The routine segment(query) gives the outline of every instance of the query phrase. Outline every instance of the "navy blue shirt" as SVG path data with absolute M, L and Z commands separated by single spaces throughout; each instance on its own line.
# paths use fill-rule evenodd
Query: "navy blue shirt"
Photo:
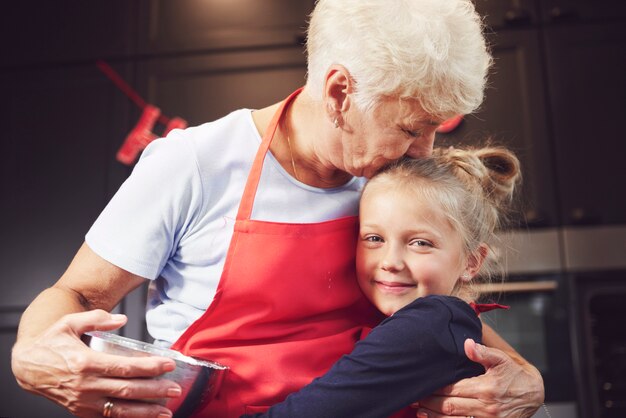
M 291 394 L 282 402 L 272 407 L 265 414 L 245 415 L 243 417 L 300 418 L 344 418 L 348 417 L 371 418 L 387 417 L 442 387 L 462 379 L 484 373 L 484 367 L 468 359 L 464 352 L 464 340 L 470 338 L 481 343 L 482 327 L 477 315 L 467 303 L 455 297 L 433 295 L 417 299 L 398 311 L 372 330 L 367 337 L 357 343 L 351 353 L 341 357 L 326 374 L 316 379 L 296 393 Z

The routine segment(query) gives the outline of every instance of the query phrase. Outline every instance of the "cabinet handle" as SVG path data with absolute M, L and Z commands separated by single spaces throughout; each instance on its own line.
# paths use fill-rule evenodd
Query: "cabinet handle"
M 541 210 L 537 209 L 529 209 L 524 212 L 524 216 L 523 223 L 526 227 L 533 228 L 537 228 L 551 226 L 552 223 L 548 214 Z
M 564 7 L 554 6 L 550 11 L 550 17 L 552 22 L 568 21 L 575 20 L 579 18 L 579 14 L 574 8 L 568 7 Z
M 541 281 L 527 281 L 519 282 L 497 283 L 480 284 L 475 286 L 475 288 L 480 294 L 497 293 L 516 293 L 539 292 L 549 292 L 554 291 L 558 288 L 558 284 L 556 280 L 545 280 Z
M 520 8 L 513 8 L 505 12 L 504 16 L 504 20 L 505 24 L 512 26 L 530 25 L 532 21 L 532 17 L 530 12 L 528 10 Z
M 594 225 L 601 224 L 602 222 L 601 216 L 594 212 L 581 207 L 575 207 L 570 212 L 570 218 L 569 220 L 572 225 Z

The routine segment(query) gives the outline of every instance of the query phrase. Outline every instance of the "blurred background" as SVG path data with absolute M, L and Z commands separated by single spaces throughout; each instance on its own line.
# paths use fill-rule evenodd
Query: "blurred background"
M 191 125 L 211 121 L 241 107 L 260 108 L 280 100 L 305 82 L 304 27 L 315 0 L 63 0 L 31 2 L 5 2 L 0 18 L 3 43 L 0 65 L 0 135 L 4 162 L 1 166 L 1 260 L 5 273 L 0 285 L 0 381 L 5 382 L 0 398 L 0 417 L 69 417 L 63 409 L 19 389 L 10 371 L 10 352 L 21 313 L 36 294 L 59 279 L 93 221 L 130 172 L 134 161 L 118 162 L 116 154 L 142 116 L 141 100 L 129 98 L 95 63 L 102 59 L 146 101 L 160 109 L 163 116 L 149 131 L 160 137 L 171 119 L 179 116 Z M 626 231 L 626 135 L 621 125 L 626 121 L 626 2 L 619 0 L 475 0 L 479 12 L 484 15 L 496 62 L 483 108 L 449 133 L 439 133 L 439 144 L 478 143 L 489 137 L 514 149 L 523 161 L 524 183 L 514 227 L 501 235 L 508 248 L 508 278 L 504 284 L 485 289 L 485 298 L 511 305 L 513 309 L 485 318 L 501 335 L 542 371 L 546 385 L 546 401 L 553 418 L 626 418 Z M 121 334 L 146 340 L 144 317 L 145 289 L 138 289 L 116 309 L 129 315 L 130 321 Z

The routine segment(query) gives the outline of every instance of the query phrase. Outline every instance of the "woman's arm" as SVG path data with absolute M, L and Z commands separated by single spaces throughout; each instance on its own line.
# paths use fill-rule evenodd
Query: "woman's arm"
M 539 371 L 529 363 L 496 333 L 489 327 L 483 324 L 483 339 L 487 347 L 471 343 L 466 344 L 466 353 L 469 358 L 485 367 L 486 373 L 481 376 L 463 380 L 443 388 L 434 395 L 419 402 L 420 409 L 416 412 L 423 412 L 429 418 L 442 418 L 475 416 L 525 418 L 533 416 L 544 400 L 544 391 L 543 380 Z
M 458 299 L 435 297 L 428 297 L 417 301 L 399 311 L 376 328 L 363 340 L 358 343 L 350 354 L 344 356 L 323 376 L 315 380 L 300 391 L 287 397 L 285 401 L 272 407 L 263 417 L 361 417 L 386 417 L 409 405 L 416 399 L 432 392 L 444 382 L 452 382 L 464 377 L 477 375 L 484 371 L 481 367 L 467 359 L 463 351 L 464 336 L 480 337 L 480 322 L 468 306 Z
M 176 384 L 169 382 L 127 378 L 157 376 L 175 367 L 172 360 L 152 357 L 140 358 L 119 357 L 96 352 L 88 348 L 80 339 L 83 333 L 92 330 L 113 330 L 124 325 L 126 318 L 122 315 L 112 315 L 108 313 L 122 298 L 145 280 L 111 264 L 94 253 L 85 243 L 60 280 L 52 287 L 43 291 L 30 305 L 21 318 L 17 340 L 12 352 L 12 369 L 17 381 L 21 387 L 31 392 L 44 396 L 65 407 L 74 414 L 83 417 L 100 417 L 107 398 L 135 399 L 167 396 L 168 388 L 180 389 Z M 119 400 L 114 408 L 121 408 L 126 405 L 135 410 L 137 417 L 157 416 L 159 412 L 169 412 L 159 405 L 126 402 Z

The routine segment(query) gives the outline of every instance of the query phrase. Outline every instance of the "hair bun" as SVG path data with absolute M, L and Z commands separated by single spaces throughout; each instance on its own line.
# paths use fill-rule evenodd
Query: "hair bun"
M 514 154 L 505 148 L 493 147 L 479 148 L 474 151 L 475 155 L 481 162 L 486 169 L 488 175 L 481 181 L 489 183 L 487 189 L 491 198 L 497 202 L 506 202 L 511 200 L 515 188 L 521 179 L 521 172 L 519 160 Z
M 486 149 L 480 149 L 476 152 L 478 157 L 488 169 L 504 177 L 509 178 L 513 177 L 519 170 L 519 165 L 517 160 L 513 155 L 508 152 L 503 152 L 499 149 L 488 148 Z
M 433 154 L 440 162 L 450 165 L 456 175 L 460 179 L 470 188 L 478 187 L 485 197 L 494 202 L 498 206 L 511 200 L 516 186 L 521 178 L 521 172 L 519 160 L 513 153 L 505 148 L 492 146 L 487 146 L 480 148 L 441 148 L 434 150 Z

